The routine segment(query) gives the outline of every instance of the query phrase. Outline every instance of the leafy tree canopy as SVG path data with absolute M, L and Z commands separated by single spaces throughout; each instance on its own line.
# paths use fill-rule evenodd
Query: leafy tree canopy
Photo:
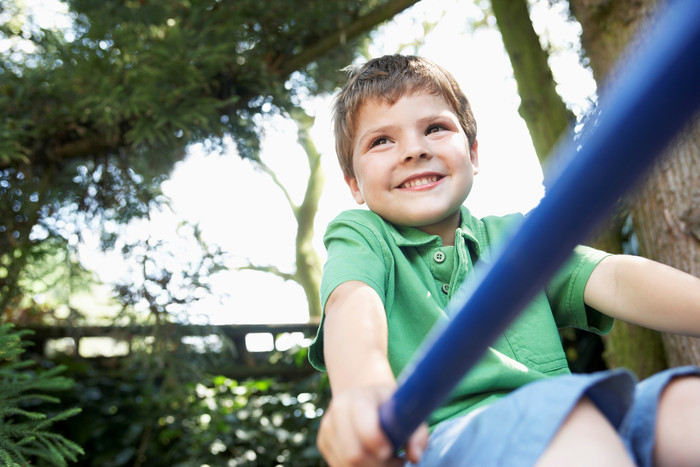
M 205 0 L 138 1 L 67 0 L 72 27 L 61 31 L 42 29 L 25 16 L 18 1 L 0 12 L 0 84 L 0 310 L 17 294 L 17 281 L 27 262 L 36 261 L 36 245 L 50 238 L 67 247 L 75 243 L 78 220 L 100 219 L 99 226 L 147 216 L 152 204 L 159 201 L 160 183 L 191 142 L 207 141 L 216 149 L 226 136 L 231 136 L 241 157 L 256 159 L 263 116 L 292 109 L 308 94 L 331 90 L 342 76 L 337 69 L 351 61 L 353 50 L 370 29 L 418 0 L 309 1 Z M 103 231 L 106 247 L 114 237 Z

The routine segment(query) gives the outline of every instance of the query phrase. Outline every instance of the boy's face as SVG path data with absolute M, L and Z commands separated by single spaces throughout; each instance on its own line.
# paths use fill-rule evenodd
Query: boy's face
M 478 154 L 476 142 L 471 148 L 454 112 L 441 97 L 426 92 L 404 96 L 393 105 L 380 100 L 370 100 L 360 109 L 353 151 L 353 165 L 355 177 L 345 177 L 354 198 L 359 204 L 366 203 L 370 209 L 386 220 L 396 225 L 417 227 L 428 233 L 449 237 L 459 225 L 461 206 L 471 189 L 474 177 L 478 170 Z

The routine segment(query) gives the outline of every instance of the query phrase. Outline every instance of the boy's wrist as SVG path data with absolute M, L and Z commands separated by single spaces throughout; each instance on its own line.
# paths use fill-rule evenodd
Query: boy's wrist
M 362 371 L 353 371 L 349 366 L 344 366 L 345 371 L 334 371 L 329 367 L 329 377 L 332 391 L 334 395 L 350 390 L 368 388 L 388 387 L 393 390 L 397 387 L 397 383 L 393 373 L 390 372 L 388 361 L 372 364 L 362 365 Z

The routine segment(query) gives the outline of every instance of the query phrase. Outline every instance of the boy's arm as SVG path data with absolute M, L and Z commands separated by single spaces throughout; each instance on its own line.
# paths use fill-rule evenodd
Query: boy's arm
M 588 280 L 584 290 L 584 300 L 586 304 L 614 318 L 660 331 L 700 337 L 700 279 L 666 265 L 640 257 L 624 255 L 614 255 L 605 258 L 596 267 Z
M 387 323 L 382 301 L 374 290 L 363 282 L 351 281 L 340 285 L 331 293 L 325 308 L 324 339 L 324 355 L 333 393 L 340 393 L 352 387 L 375 385 L 388 385 L 395 386 L 395 379 L 389 364 L 387 354 L 388 342 Z
M 361 282 L 351 281 L 341 285 L 332 292 L 325 307 L 324 338 L 324 357 L 330 380 L 333 397 L 321 423 L 317 444 L 330 465 L 389 465 L 399 461 L 393 458 L 392 447 L 382 430 L 379 421 L 379 405 L 390 397 L 397 385 L 387 358 L 388 335 L 386 317 L 382 301 L 372 287 Z M 427 443 L 427 428 L 423 425 L 408 443 L 407 454 L 412 461 L 417 462 Z

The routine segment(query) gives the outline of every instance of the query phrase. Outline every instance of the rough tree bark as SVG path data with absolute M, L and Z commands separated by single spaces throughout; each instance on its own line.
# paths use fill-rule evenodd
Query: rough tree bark
M 657 164 L 643 187 L 635 197 L 632 210 L 633 223 L 639 239 L 640 251 L 642 255 L 685 271 L 700 278 L 700 118 L 696 118 L 663 156 L 661 162 Z M 663 334 L 663 341 L 669 366 L 678 366 L 687 364 L 700 365 L 700 339 L 670 334 Z
M 700 197 L 700 123 L 697 119 L 669 149 L 652 171 L 641 189 L 628 199 L 635 232 L 639 240 L 640 254 L 698 276 L 700 272 L 700 214 L 697 207 Z M 570 0 L 571 11 L 582 25 L 582 41 L 595 76 L 598 82 L 614 80 L 616 75 L 615 64 L 636 34 L 644 32 L 648 27 L 647 21 L 653 20 L 655 9 L 665 3 L 652 0 Z M 610 364 L 633 367 L 640 377 L 657 370 L 645 355 L 659 354 L 654 350 L 661 338 L 617 322 L 613 335 L 608 339 Z M 662 339 L 669 365 L 700 364 L 700 345 L 698 339 L 663 334 Z

